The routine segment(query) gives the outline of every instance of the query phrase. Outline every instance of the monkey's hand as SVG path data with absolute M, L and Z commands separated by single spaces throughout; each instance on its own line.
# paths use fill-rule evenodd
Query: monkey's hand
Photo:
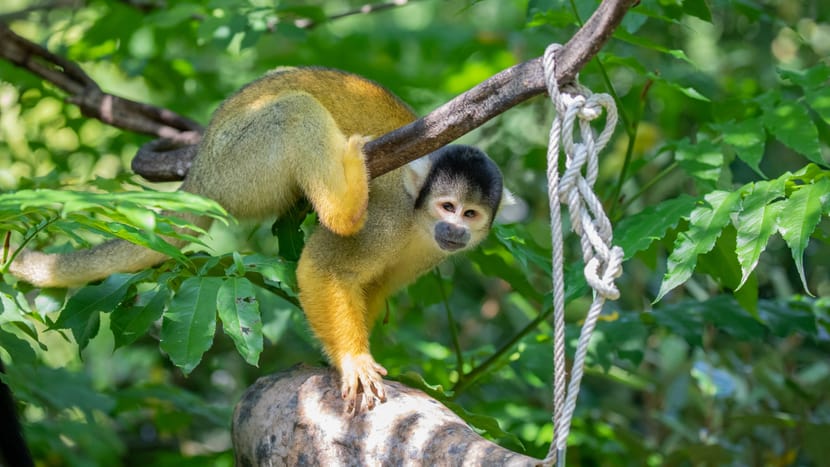
M 387 370 L 376 362 L 369 353 L 346 355 L 340 360 L 339 369 L 341 380 L 341 396 L 346 402 L 347 413 L 355 414 L 359 412 L 361 395 L 369 410 L 374 408 L 376 401 L 382 403 L 386 401 L 386 395 L 383 383 L 383 376 L 387 375 Z

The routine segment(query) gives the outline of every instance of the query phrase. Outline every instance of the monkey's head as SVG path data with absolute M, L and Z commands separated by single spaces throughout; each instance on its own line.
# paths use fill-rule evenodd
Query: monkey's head
M 486 236 L 501 205 L 504 191 L 502 175 L 498 167 L 484 152 L 471 146 L 451 145 L 410 163 L 405 178 L 405 187 L 414 200 L 414 207 L 420 228 L 428 230 L 438 248 L 448 254 L 475 247 Z

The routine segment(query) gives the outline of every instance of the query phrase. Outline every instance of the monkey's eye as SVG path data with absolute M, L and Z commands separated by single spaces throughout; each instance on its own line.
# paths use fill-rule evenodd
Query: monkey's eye
M 474 210 L 466 210 L 464 213 L 464 217 L 471 219 L 477 217 L 478 213 Z
M 452 213 L 456 212 L 455 211 L 455 206 L 453 203 L 449 202 L 444 202 L 441 207 L 446 211 Z

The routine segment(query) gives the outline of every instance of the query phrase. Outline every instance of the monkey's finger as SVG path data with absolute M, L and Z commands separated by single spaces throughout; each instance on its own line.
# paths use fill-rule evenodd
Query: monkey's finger
M 373 366 L 375 371 L 382 376 L 386 376 L 389 372 L 384 367 L 376 362 L 373 362 Z
M 346 409 L 347 413 L 351 413 L 355 411 L 356 407 L 356 401 L 358 397 L 358 381 L 359 375 L 353 372 L 349 372 L 351 373 L 342 375 L 341 392 L 341 396 L 346 402 Z
M 363 392 L 363 396 L 369 410 L 373 409 L 375 405 L 376 394 L 375 385 L 375 381 L 377 378 L 377 374 L 373 372 L 360 372 L 360 382 Z

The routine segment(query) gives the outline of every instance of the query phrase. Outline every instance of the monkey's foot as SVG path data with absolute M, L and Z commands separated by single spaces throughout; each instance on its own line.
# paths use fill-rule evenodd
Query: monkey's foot
M 360 411 L 360 401 L 362 396 L 368 409 L 372 410 L 377 402 L 383 403 L 387 400 L 382 378 L 387 374 L 387 370 L 376 362 L 370 354 L 347 355 L 340 360 L 339 368 L 341 379 L 341 396 L 346 402 L 346 411 L 355 414 Z

